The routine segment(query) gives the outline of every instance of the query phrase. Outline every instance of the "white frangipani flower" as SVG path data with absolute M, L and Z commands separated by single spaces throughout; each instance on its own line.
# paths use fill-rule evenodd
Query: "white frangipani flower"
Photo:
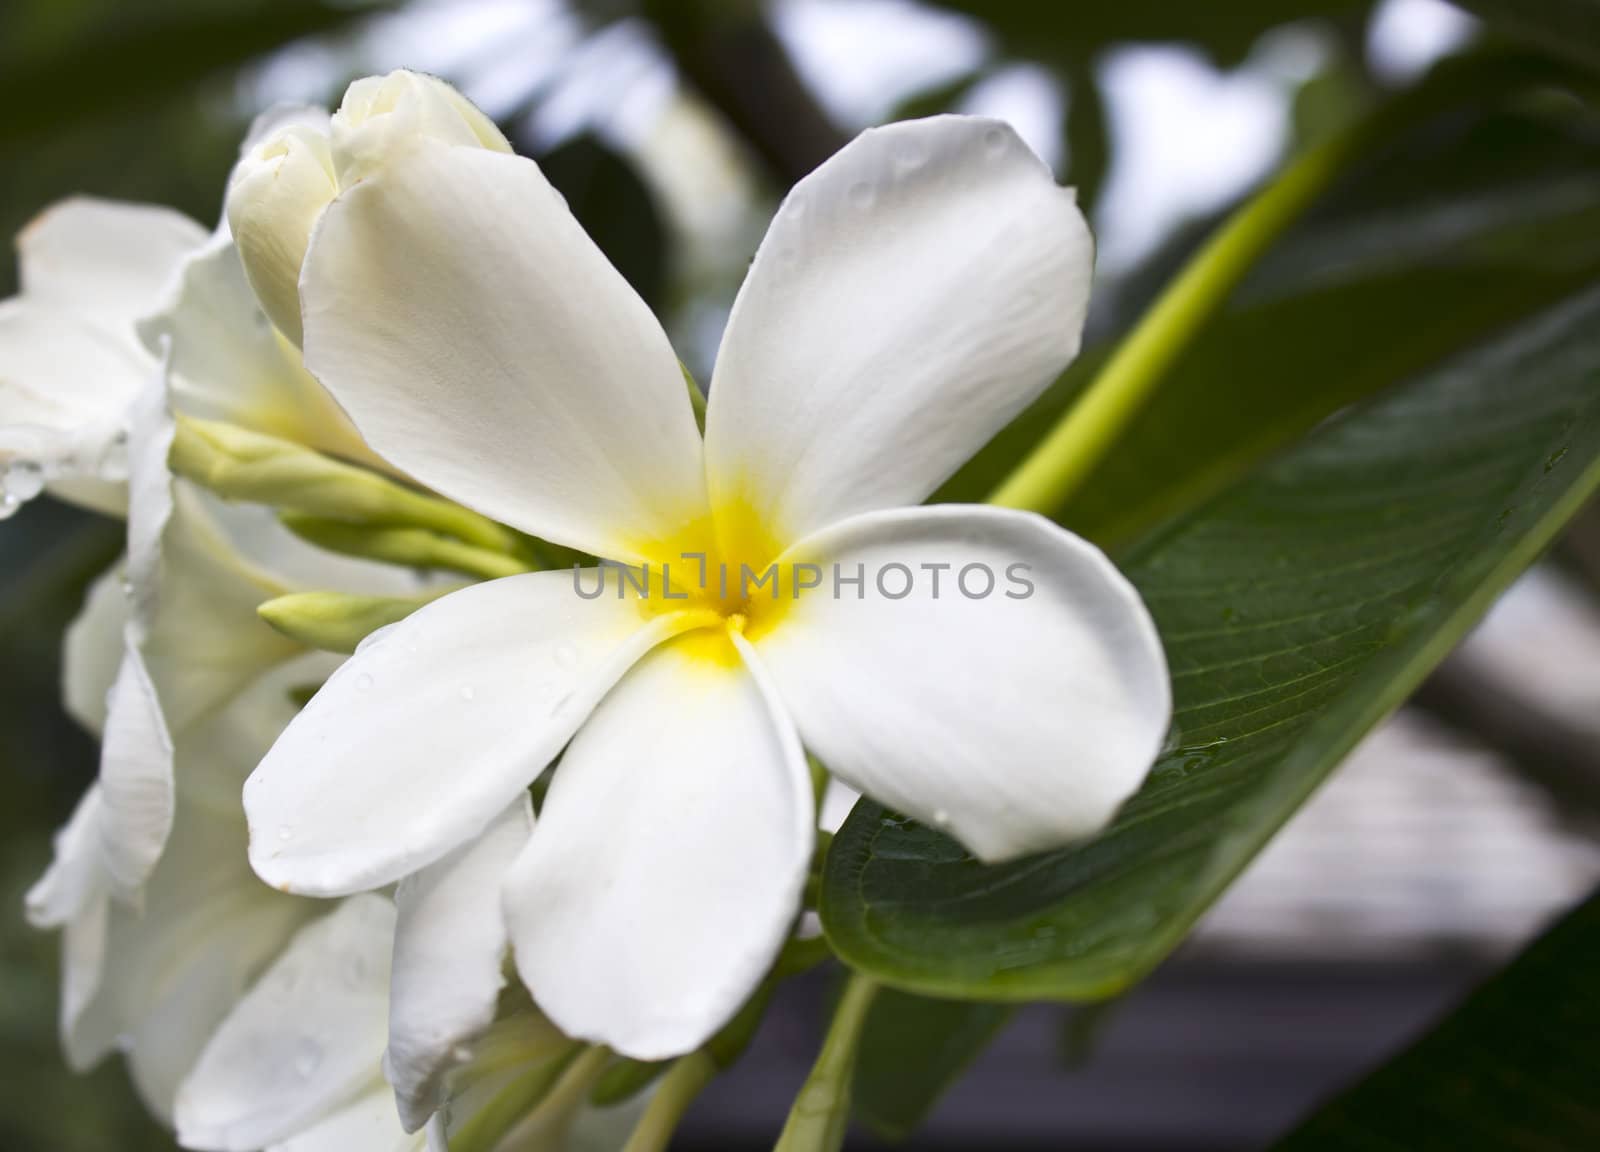
M 306 360 L 377 452 L 439 492 L 531 534 L 655 573 L 649 596 L 622 596 L 618 568 L 595 600 L 578 595 L 572 572 L 519 575 L 452 593 L 369 639 L 289 728 L 246 786 L 253 866 L 275 886 L 333 896 L 384 885 L 428 865 L 480 834 L 565 747 L 538 824 L 503 889 L 518 970 L 561 1031 L 649 1060 L 701 1045 L 753 991 L 792 931 L 813 847 L 815 810 L 802 741 L 851 786 L 948 831 L 986 861 L 1051 847 L 1100 828 L 1145 777 L 1169 722 L 1170 690 L 1159 638 L 1136 593 L 1096 549 L 1038 516 L 991 507 L 914 506 L 1037 395 L 1077 352 L 1091 276 L 1091 241 L 1074 199 L 1004 123 L 949 116 L 869 131 L 799 184 L 783 204 L 733 309 L 713 379 L 703 443 L 662 328 L 591 242 L 531 160 L 424 140 L 339 197 L 320 219 L 301 278 Z M 759 590 L 691 587 L 692 554 L 729 567 L 944 571 L 943 595 L 921 578 L 902 599 L 865 587 Z M 967 564 L 1002 573 L 1025 564 L 1032 595 L 968 599 L 951 582 Z M 665 596 L 660 565 L 678 572 Z
M 245 863 L 246 829 L 237 793 L 245 776 L 294 711 L 288 692 L 292 685 L 325 677 L 334 660 L 312 655 L 262 679 L 232 703 L 191 726 L 176 746 L 174 819 L 156 863 L 138 888 L 136 905 L 120 898 L 118 872 L 106 852 L 105 786 L 93 785 L 57 840 L 55 865 L 28 895 L 28 914 L 35 926 L 63 929 L 62 1039 L 70 1065 L 82 1071 L 116 1048 L 125 1051 L 135 1085 L 152 1113 L 170 1123 L 175 1093 L 211 1032 L 293 932 L 316 909 L 316 902 L 285 896 L 262 884 Z
M 44 212 L 16 238 L 21 293 L 0 304 L 0 519 L 43 490 L 92 509 L 120 515 L 126 504 L 124 442 L 128 409 L 153 376 L 157 365 L 139 341 L 134 324 L 160 301 L 163 290 L 183 260 L 207 240 L 203 227 L 167 208 L 77 198 L 61 202 Z
M 269 318 L 297 346 L 302 338 L 298 283 L 305 254 L 317 219 L 342 188 L 354 186 L 423 138 L 510 153 L 510 145 L 491 120 L 443 80 L 400 69 L 382 77 L 370 77 L 352 84 L 334 115 L 311 109 L 288 109 L 268 114 L 259 122 L 231 178 L 226 210 L 249 280 Z

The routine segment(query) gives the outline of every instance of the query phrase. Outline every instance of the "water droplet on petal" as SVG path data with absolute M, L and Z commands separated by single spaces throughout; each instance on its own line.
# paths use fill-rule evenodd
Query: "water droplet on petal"
M 926 147 L 920 140 L 908 139 L 900 142 L 894 154 L 895 163 L 902 171 L 909 172 L 915 171 L 925 166 L 929 159 L 929 153 Z
M 462 685 L 460 689 L 461 698 L 465 701 L 472 701 L 475 697 L 475 689 L 470 685 Z
M 279 827 L 277 831 L 277 836 L 280 841 L 287 841 L 291 839 L 293 835 L 293 828 L 286 824 Z
M 561 644 L 555 649 L 554 660 L 557 666 L 564 669 L 570 669 L 576 666 L 579 658 L 579 654 L 576 648 L 569 644 Z
M 374 682 L 373 678 L 370 674 L 362 673 L 356 678 L 355 687 L 360 691 L 369 691 L 373 686 Z
M 321 1045 L 310 1039 L 303 1039 L 297 1046 L 293 1062 L 296 1074 L 303 1079 L 308 1079 L 314 1074 L 322 1062 L 323 1052 Z
M 807 209 L 807 201 L 803 195 L 791 195 L 787 200 L 784 207 L 785 214 L 791 218 L 796 219 L 802 218 L 805 214 Z
M 568 692 L 556 700 L 553 705 L 551 711 L 551 716 L 559 716 L 564 712 L 571 702 L 573 697 L 573 693 Z
M 6 498 L 13 498 L 18 502 L 26 501 L 39 495 L 45 485 L 45 471 L 35 462 L 23 460 L 15 460 L 9 465 L 0 481 L 0 485 Z
M 859 209 L 869 208 L 875 200 L 875 190 L 869 182 L 861 181 L 852 185 L 848 192 L 848 197 L 852 205 Z
M 983 138 L 983 143 L 986 150 L 990 155 L 997 155 L 1006 149 L 1006 133 L 1002 128 L 994 127 L 985 131 Z

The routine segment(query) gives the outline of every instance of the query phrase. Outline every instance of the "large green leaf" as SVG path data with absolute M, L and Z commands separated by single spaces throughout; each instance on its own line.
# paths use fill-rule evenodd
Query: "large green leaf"
M 1336 188 L 1327 206 L 1263 266 L 1177 363 L 1160 391 L 1121 434 L 1120 447 L 1057 516 L 1064 524 L 1108 547 L 1119 548 L 1161 521 L 1199 503 L 1340 408 L 1398 383 L 1482 339 L 1486 333 L 1548 305 L 1600 274 L 1600 180 L 1594 174 L 1598 148 L 1583 128 L 1524 110 L 1458 110 L 1412 132 Z M 982 500 L 1060 417 L 1104 359 L 1094 350 L 935 494 L 942 501 Z
M 1510 1149 L 1582 1152 L 1600 1147 L 1600 1103 L 1594 1088 L 1600 1081 L 1600 995 L 1593 978 L 1600 965 L 1600 895 L 1595 895 L 1548 932 L 1416 1044 L 1319 1111 L 1275 1148 L 1280 1152 L 1398 1149 L 1420 1152 L 1497 1152 Z
M 928 994 L 996 1000 L 1104 998 L 1143 976 L 1176 945 L 1206 908 L 1364 734 L 1399 704 L 1600 484 L 1600 289 L 1539 316 L 1410 385 L 1327 424 L 1287 455 L 1141 545 L 1124 566 L 1151 608 L 1167 647 L 1177 703 L 1170 748 L 1109 831 L 1077 847 L 994 867 L 982 866 L 947 837 L 862 801 L 831 846 L 820 907 L 829 938 L 844 959 L 889 984 Z
M 1455 0 L 1459 4 L 1490 22 L 1491 26 L 1528 40 L 1560 55 L 1580 60 L 1594 67 L 1600 67 L 1600 0 Z

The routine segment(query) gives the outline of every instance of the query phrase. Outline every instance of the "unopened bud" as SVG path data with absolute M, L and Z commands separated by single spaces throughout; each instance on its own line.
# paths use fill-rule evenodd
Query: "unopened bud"
M 282 333 L 299 346 L 302 336 L 298 281 L 312 230 L 321 213 L 339 192 L 326 124 L 307 120 L 286 125 L 247 149 L 234 172 L 227 196 L 227 217 L 249 282 L 265 312 Z
M 414 597 L 388 597 L 329 592 L 309 592 L 288 594 L 263 603 L 257 609 L 259 616 L 280 633 L 308 647 L 336 653 L 351 653 L 372 632 L 404 618 L 452 588 L 442 587 L 432 594 Z
M 299 347 L 303 340 L 298 283 L 310 238 L 321 212 L 344 190 L 374 174 L 423 139 L 510 153 L 512 148 L 490 119 L 446 82 L 418 73 L 402 70 L 356 81 L 350 87 L 333 117 L 302 112 L 268 125 L 247 147 L 230 181 L 226 212 L 249 282 L 272 322 Z

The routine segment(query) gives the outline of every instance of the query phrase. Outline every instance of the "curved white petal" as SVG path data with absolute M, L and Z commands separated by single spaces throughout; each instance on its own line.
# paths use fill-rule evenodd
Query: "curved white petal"
M 364 894 L 342 902 L 332 913 L 300 930 L 280 957 L 223 1021 L 179 1090 L 175 1114 L 179 1142 L 186 1147 L 217 1152 L 252 1152 L 306 1129 L 363 1090 L 375 1077 L 385 1042 L 388 984 L 394 923 L 394 908 L 386 898 Z
M 42 481 L 58 496 L 97 511 L 121 515 L 127 500 L 117 449 L 131 402 L 154 371 L 154 363 L 133 338 L 132 331 L 51 303 L 18 298 L 0 303 L 0 474 L 6 474 L 7 510 L 37 491 Z
M 308 902 L 292 900 L 261 885 L 244 864 L 244 823 L 237 813 L 222 814 L 180 803 L 170 843 L 141 893 L 138 910 L 116 902 L 92 903 L 66 925 L 64 952 L 68 989 L 63 1005 L 63 1035 L 70 1063 L 85 1069 L 115 1047 L 126 1047 L 134 1080 L 150 1109 L 169 1118 L 178 1082 L 194 1063 L 210 1033 L 312 909 Z M 95 950 L 105 960 L 87 979 Z
M 266 1152 L 421 1152 L 428 1147 L 425 1135 L 406 1135 L 396 1113 L 393 1095 L 386 1086 L 381 1084 L 308 1129 L 271 1146 Z
M 222 533 L 197 492 L 182 482 L 175 485 L 176 509 L 161 538 L 158 579 L 147 583 L 134 573 L 130 551 L 130 572 L 136 600 L 148 589 L 153 602 L 140 644 L 171 730 L 178 734 L 214 707 L 230 699 L 264 671 L 303 652 L 302 648 L 257 618 L 255 607 L 289 589 L 239 555 Z
M 145 883 L 161 854 L 173 823 L 176 800 L 172 742 L 154 686 L 138 650 L 129 647 L 108 698 L 108 711 L 99 772 L 99 788 L 103 798 L 102 854 L 111 879 L 118 892 L 130 897 Z
M 649 647 L 693 622 L 682 615 L 645 618 L 637 601 L 605 593 L 593 601 L 575 595 L 573 572 L 551 571 L 509 577 L 453 592 L 367 639 L 288 728 L 245 786 L 245 805 L 252 827 L 251 860 L 259 875 L 275 886 L 311 895 L 337 895 L 376 887 L 423 868 L 483 830 L 550 762 L 603 694 Z M 593 573 L 583 587 L 596 587 Z
M 1137 593 L 1095 547 L 1033 514 L 981 507 L 939 506 L 866 514 L 841 523 L 795 546 L 783 560 L 817 563 L 828 583 L 794 602 L 755 645 L 809 748 L 838 776 L 875 799 L 948 831 L 979 857 L 991 862 L 1055 846 L 1100 829 L 1141 783 L 1158 751 L 1170 720 L 1170 684 L 1159 636 Z M 833 595 L 833 564 L 847 580 L 862 571 L 867 579 L 863 599 L 850 584 Z M 944 565 L 936 600 L 929 565 Z
M 342 656 L 314 651 L 301 655 L 262 674 L 225 705 L 206 713 L 175 738 L 175 777 L 180 798 L 240 822 L 242 836 L 238 846 L 242 857 L 248 847 L 243 837 L 242 788 L 250 774 L 299 711 L 298 693 L 321 685 L 342 662 Z M 240 868 L 260 884 L 244 860 Z
M 101 822 L 104 818 L 104 797 L 98 785 L 92 785 L 79 801 L 67 823 L 53 837 L 53 860 L 46 872 L 29 890 L 24 901 L 29 923 L 40 929 L 61 927 L 78 916 L 96 897 L 107 890 L 105 871 L 100 854 Z
M 506 885 L 506 906 L 519 972 L 540 1006 L 562 1031 L 646 1061 L 678 1055 L 700 1046 L 731 1017 L 761 982 L 797 917 L 815 834 L 809 771 L 792 727 L 757 675 L 745 668 L 721 632 L 690 634 L 658 649 L 625 676 L 576 736 L 557 770 L 534 834 Z
M 338 185 L 329 143 L 330 117 L 325 109 L 282 105 L 263 114 L 253 123 L 228 182 L 225 212 L 231 232 L 236 237 L 242 266 L 255 297 L 277 328 L 298 348 L 301 338 L 298 280 L 311 232 L 324 207 L 337 195 Z
M 532 160 L 480 149 L 423 142 L 339 198 L 323 215 L 312 242 L 301 281 L 307 365 L 347 410 L 373 450 L 424 483 L 487 515 L 537 535 L 611 559 L 641 561 L 706 511 L 701 446 L 677 362 L 656 318 L 597 249 Z
M 769 230 L 733 307 L 710 389 L 706 431 L 708 481 L 715 506 L 745 505 L 786 544 L 855 512 L 919 503 L 1056 377 L 1078 351 L 1092 273 L 1092 241 L 1072 191 L 1057 186 L 1049 170 L 1004 122 L 949 116 L 894 124 L 864 133 L 792 189 Z
M 257 302 L 232 239 L 224 230 L 187 258 L 159 310 L 138 326 L 140 335 L 152 353 L 169 346 L 168 379 L 173 409 L 189 416 L 226 421 L 344 457 L 372 464 L 377 462 L 337 403 L 304 368 L 299 351 L 271 325 Z
M 211 525 L 217 530 L 223 546 L 262 578 L 291 590 L 316 591 L 330 590 L 372 595 L 409 595 L 438 583 L 437 575 L 420 576 L 413 571 L 385 563 L 339 554 L 315 546 L 286 529 L 272 509 L 258 505 L 226 503 L 203 492 L 197 492 Z
M 108 693 L 119 669 L 124 646 L 124 634 L 129 616 L 128 598 L 122 586 L 124 566 L 120 559 L 91 585 L 82 608 L 67 629 L 63 644 L 62 690 L 64 710 L 93 735 L 101 735 L 105 725 Z
M 179 213 L 165 207 L 74 197 L 54 205 L 32 221 L 16 238 L 22 291 L 28 297 L 127 326 L 152 309 L 183 256 L 206 241 L 206 229 Z
M 531 801 L 525 792 L 473 842 L 399 883 L 395 894 L 397 921 L 391 985 L 389 1043 L 383 1063 L 405 1130 L 418 1131 L 441 1105 L 444 1075 L 460 1062 L 464 1047 L 493 1023 L 501 990 L 508 939 L 502 909 L 501 886 L 511 865 L 526 844 L 533 825 Z
M 836 833 L 842 825 L 860 796 L 859 792 L 839 779 L 829 778 L 819 809 L 818 826 L 821 830 L 831 833 Z
M 12 470 L 3 511 L 12 509 L 45 479 L 54 495 L 95 510 L 121 515 L 126 497 L 118 470 L 118 437 L 125 427 L 127 409 L 155 365 L 134 337 L 134 321 L 159 301 L 163 288 L 184 255 L 204 240 L 204 231 L 181 215 L 162 208 L 78 198 L 58 203 L 31 223 L 17 238 L 22 295 L 0 304 L 0 471 Z

